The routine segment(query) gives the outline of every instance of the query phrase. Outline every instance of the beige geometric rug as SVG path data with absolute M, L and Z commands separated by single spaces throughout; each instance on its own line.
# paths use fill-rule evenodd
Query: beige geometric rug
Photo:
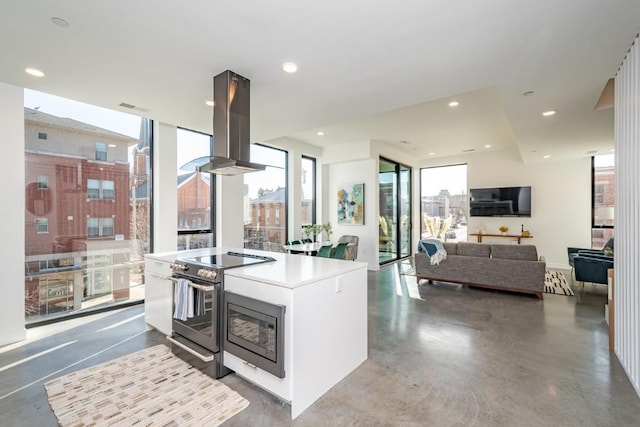
M 248 401 L 224 384 L 209 377 L 172 354 L 166 345 L 158 345 L 88 368 L 60 377 L 45 384 L 51 407 L 61 426 L 80 426 L 91 425 L 110 426 L 114 425 L 159 426 L 217 426 L 250 405 Z
M 573 296 L 574 293 L 567 281 L 566 277 L 562 271 L 547 270 L 545 272 L 545 277 L 544 292 L 549 293 L 562 295 Z

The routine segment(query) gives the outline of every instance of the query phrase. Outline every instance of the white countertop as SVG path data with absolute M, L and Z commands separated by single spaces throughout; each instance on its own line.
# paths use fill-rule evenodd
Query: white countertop
M 325 258 L 296 254 L 290 254 L 238 248 L 221 247 L 219 248 L 207 248 L 170 252 L 145 254 L 145 258 L 167 262 L 199 256 L 212 255 L 233 251 L 268 256 L 276 259 L 276 261 L 252 265 L 225 270 L 225 275 L 242 278 L 289 288 L 296 288 L 323 279 L 367 267 L 366 263 Z

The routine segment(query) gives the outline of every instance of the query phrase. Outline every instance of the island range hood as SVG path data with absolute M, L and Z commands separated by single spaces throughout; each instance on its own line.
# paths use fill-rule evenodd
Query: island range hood
M 197 171 L 223 175 L 232 175 L 265 170 L 265 165 L 258 164 L 250 162 L 250 80 L 228 70 L 214 77 L 214 124 L 213 128 L 214 148 L 213 156 L 202 158 L 203 162 L 195 167 Z

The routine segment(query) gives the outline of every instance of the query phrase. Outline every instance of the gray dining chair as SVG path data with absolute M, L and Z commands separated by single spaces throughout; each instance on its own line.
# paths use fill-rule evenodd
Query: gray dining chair
M 359 237 L 354 235 L 343 235 L 338 239 L 337 243 L 350 243 L 347 245 L 344 259 L 351 260 L 357 260 L 358 249 Z

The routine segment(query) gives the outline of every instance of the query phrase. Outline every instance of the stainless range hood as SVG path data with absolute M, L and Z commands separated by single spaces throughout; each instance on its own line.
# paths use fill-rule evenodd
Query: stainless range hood
M 214 124 L 213 128 L 214 146 L 214 156 L 202 158 L 206 163 L 196 166 L 196 171 L 225 175 L 235 175 L 250 172 L 265 170 L 265 165 L 250 162 L 250 80 L 228 70 L 214 77 Z

